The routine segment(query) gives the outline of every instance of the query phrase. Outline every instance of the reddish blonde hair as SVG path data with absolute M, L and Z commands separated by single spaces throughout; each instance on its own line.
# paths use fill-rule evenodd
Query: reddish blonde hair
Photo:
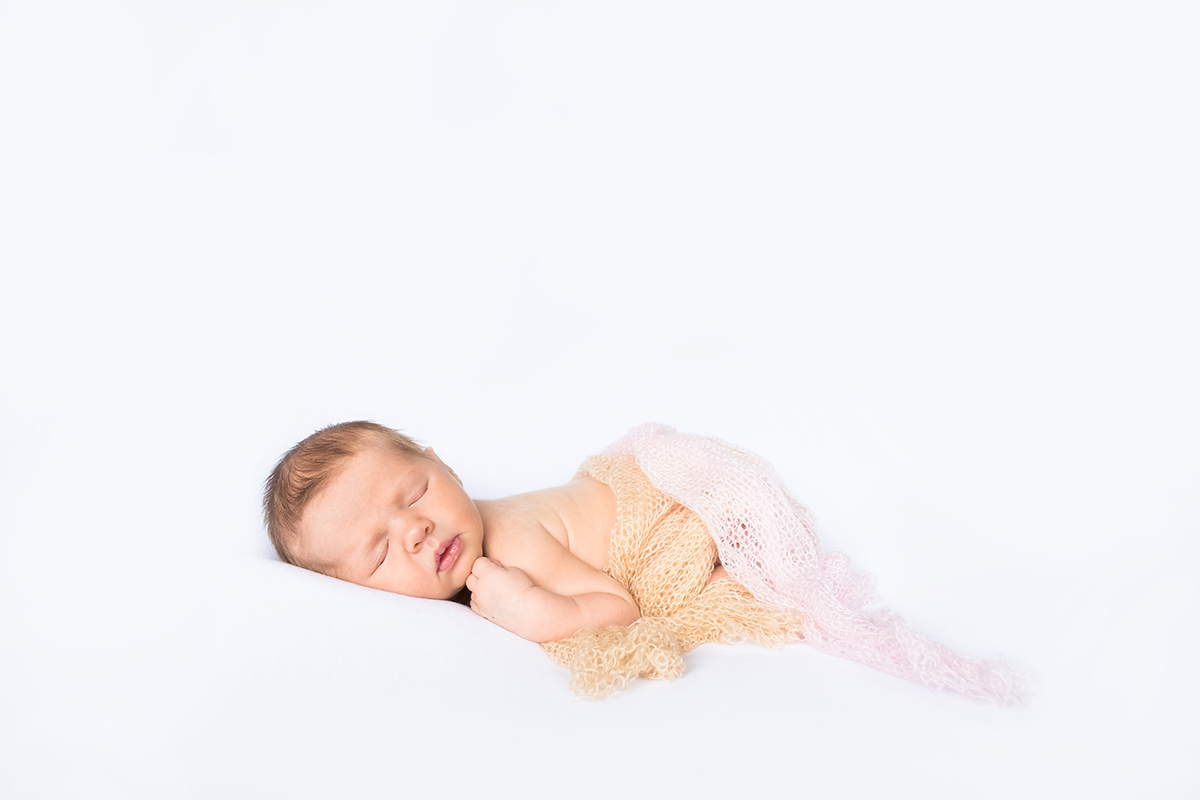
M 282 457 L 264 483 L 263 511 L 269 538 L 282 561 L 305 568 L 293 551 L 302 515 L 307 505 L 339 471 L 346 461 L 372 442 L 382 442 L 405 454 L 425 457 L 424 451 L 415 441 L 393 429 L 368 421 L 353 421 L 332 425 L 317 431 L 294 446 Z

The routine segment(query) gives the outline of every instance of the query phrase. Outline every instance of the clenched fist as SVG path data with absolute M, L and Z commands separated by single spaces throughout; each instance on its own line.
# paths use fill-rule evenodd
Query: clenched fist
M 488 558 L 481 556 L 474 561 L 471 575 L 467 577 L 466 586 L 472 592 L 471 608 L 477 614 L 512 632 L 525 636 L 533 629 L 540 625 L 545 611 L 543 593 L 520 568 L 507 568 Z

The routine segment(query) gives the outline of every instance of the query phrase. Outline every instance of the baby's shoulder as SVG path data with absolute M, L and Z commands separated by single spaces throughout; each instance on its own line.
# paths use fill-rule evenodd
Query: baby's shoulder
M 616 501 L 611 490 L 605 484 L 588 477 L 578 477 L 569 483 L 488 502 L 481 510 L 486 530 L 485 554 L 511 566 L 522 566 L 521 561 L 540 561 L 557 550 L 565 550 L 586 563 L 600 569 L 606 565 L 609 535 L 616 521 Z

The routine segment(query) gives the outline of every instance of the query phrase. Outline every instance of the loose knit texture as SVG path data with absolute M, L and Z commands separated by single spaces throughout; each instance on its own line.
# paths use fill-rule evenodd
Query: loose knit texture
M 580 695 L 601 697 L 621 689 L 637 676 L 674 680 L 682 671 L 682 654 L 704 642 L 748 639 L 775 646 L 802 637 L 820 650 L 847 657 L 898 676 L 1010 706 L 1022 699 L 1016 673 L 1005 664 L 968 657 L 916 633 L 898 614 L 889 610 L 864 611 L 875 600 L 870 576 L 852 573 L 845 555 L 821 549 L 810 513 L 791 497 L 771 466 L 757 455 L 714 438 L 682 434 L 664 425 L 646 424 L 631 431 L 599 457 L 588 459 L 579 471 L 612 486 L 618 502 L 618 519 L 610 544 L 608 573 L 630 590 L 643 615 L 631 626 L 584 632 L 545 647 L 552 658 L 572 669 L 572 689 Z M 718 556 L 732 578 L 704 585 Z
M 643 616 L 630 626 L 581 631 L 567 639 L 542 645 L 551 658 L 572 671 L 571 688 L 577 696 L 600 698 L 621 690 L 637 676 L 672 681 L 683 672 L 683 654 L 706 642 L 753 641 L 773 648 L 800 638 L 800 616 L 793 611 L 771 607 L 759 601 L 730 577 L 707 583 L 716 563 L 717 549 L 704 523 L 696 514 L 654 487 L 629 454 L 587 458 L 576 477 L 589 476 L 610 486 L 617 498 L 617 521 L 610 540 L 607 572 L 630 591 Z

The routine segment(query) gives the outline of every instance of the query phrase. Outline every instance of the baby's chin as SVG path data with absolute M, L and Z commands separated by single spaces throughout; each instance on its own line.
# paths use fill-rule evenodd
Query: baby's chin
M 444 600 L 451 600 L 466 590 L 465 583 L 449 588 L 444 592 L 439 594 L 435 599 Z
M 466 588 L 466 579 L 472 572 L 474 563 L 479 554 L 464 552 L 451 570 L 461 576 L 461 580 L 457 580 L 447 586 L 445 592 L 439 594 L 436 599 L 455 600 L 461 595 L 466 593 L 469 598 L 469 592 Z

